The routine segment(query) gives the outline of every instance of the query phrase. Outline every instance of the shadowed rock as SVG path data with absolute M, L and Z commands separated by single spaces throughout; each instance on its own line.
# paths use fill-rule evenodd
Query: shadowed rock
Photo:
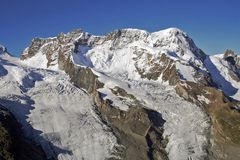
M 36 145 L 35 143 L 28 139 L 23 136 L 20 125 L 9 111 L 0 106 L 0 159 L 3 160 L 32 160 L 45 160 L 47 159 L 41 147 Z

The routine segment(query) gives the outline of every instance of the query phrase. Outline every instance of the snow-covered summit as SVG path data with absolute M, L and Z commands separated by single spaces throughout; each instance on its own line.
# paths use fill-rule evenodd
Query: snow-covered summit
M 204 72 L 206 69 L 202 63 L 206 56 L 195 44 L 191 38 L 184 32 L 176 28 L 171 28 L 151 33 L 144 30 L 128 28 L 126 29 L 121 29 L 111 32 L 105 36 L 95 36 L 81 30 L 76 30 L 66 34 L 62 33 L 55 37 L 42 39 L 39 38 L 33 39 L 29 47 L 25 49 L 22 55 L 23 62 L 34 67 L 53 69 L 63 69 L 65 61 L 70 57 L 74 64 L 91 68 L 98 72 L 104 73 L 110 75 L 117 75 L 127 79 L 137 80 L 143 78 L 152 79 L 156 80 L 161 78 L 164 70 L 169 70 L 173 65 L 176 71 L 175 73 L 171 72 L 176 76 L 179 75 L 184 80 L 193 81 L 195 82 L 203 79 L 204 74 L 202 72 L 198 75 L 196 68 Z
M 121 79 L 167 81 L 173 85 L 180 79 L 183 81 L 187 81 L 210 85 L 218 84 L 218 88 L 224 91 L 224 93 L 239 100 L 238 91 L 240 58 L 231 52 L 224 53 L 221 58 L 213 57 L 208 57 L 201 49 L 197 47 L 193 40 L 183 31 L 177 28 L 170 28 L 151 33 L 147 31 L 138 29 L 126 28 L 128 29 L 121 29 L 111 32 L 105 36 L 95 36 L 81 30 L 76 30 L 65 34 L 62 33 L 55 37 L 47 38 L 37 38 L 32 41 L 29 47 L 24 50 L 22 57 L 24 63 L 37 68 L 45 68 L 57 70 L 62 70 L 66 61 L 70 58 L 73 63 L 79 66 L 88 67 L 97 72 L 110 76 L 121 77 Z M 229 85 L 223 85 L 232 83 L 233 87 L 229 87 Z M 222 73 L 226 70 L 224 75 L 215 73 Z M 224 66 L 219 68 L 218 66 Z
M 176 56 L 187 61 L 192 61 L 195 59 L 204 59 L 206 55 L 197 47 L 193 41 L 186 33 L 181 30 L 177 28 L 170 28 L 151 33 L 144 30 L 128 28 L 126 29 L 117 30 L 108 34 L 107 39 L 108 41 L 109 39 L 113 41 L 113 45 L 117 45 L 118 43 L 122 44 L 117 48 L 126 47 L 128 46 L 126 45 L 133 43 L 136 45 L 141 45 L 141 42 L 145 44 L 145 45 L 149 47 L 153 47 L 156 50 L 166 50 L 167 52 L 176 53 L 175 56 L 176 59 Z
M 201 70 L 205 70 L 202 61 L 206 55 L 196 46 L 192 40 L 187 34 L 180 30 L 175 28 L 168 29 L 152 33 L 143 30 L 133 29 L 124 29 L 115 31 L 107 35 L 102 43 L 91 48 L 84 53 L 84 57 L 91 62 L 93 68 L 99 71 L 110 74 L 124 75 L 128 78 L 137 80 L 142 75 L 146 75 L 153 72 L 153 70 L 160 70 L 166 67 L 165 60 L 161 61 L 161 57 L 165 55 L 167 58 L 172 60 L 180 64 L 176 66 L 180 73 L 185 79 L 194 80 L 194 72 L 192 67 L 198 68 L 199 66 Z M 188 75 L 181 71 L 185 64 L 190 65 Z
M 152 33 L 153 40 L 157 42 L 155 42 L 156 44 L 154 45 L 163 45 L 168 46 L 169 49 L 176 52 L 177 56 L 190 61 L 197 58 L 202 59 L 206 56 L 195 44 L 193 40 L 183 31 L 177 28 L 169 28 L 167 29 Z

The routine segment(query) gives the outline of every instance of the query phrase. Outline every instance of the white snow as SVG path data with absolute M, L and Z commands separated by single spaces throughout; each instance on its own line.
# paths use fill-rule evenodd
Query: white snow
M 56 154 L 59 160 L 83 160 L 97 160 L 111 157 L 111 153 L 116 143 L 116 139 L 108 127 L 102 123 L 94 111 L 92 99 L 83 91 L 75 87 L 69 82 L 69 78 L 64 73 L 48 70 L 25 67 L 19 60 L 9 56 L 5 55 L 0 57 L 0 103 L 11 111 L 22 125 L 25 134 L 41 144 L 48 157 Z
M 36 68 L 49 69 L 54 70 L 58 70 L 58 64 L 52 65 L 54 66 L 50 66 L 48 67 L 47 65 L 48 61 L 46 55 L 44 54 L 40 51 L 41 52 L 35 53 L 37 54 L 32 57 L 28 59 L 22 61 L 23 64 Z
M 199 50 L 193 42 L 193 41 L 190 42 L 186 33 L 177 28 L 169 28 L 167 29 L 152 33 L 151 35 L 151 39 L 154 43 L 159 42 L 161 42 L 161 49 L 166 49 L 171 54 L 169 55 L 173 55 L 179 59 L 189 62 L 193 62 L 193 61 L 197 64 L 202 65 L 201 61 L 198 58 L 193 52 L 193 49 L 197 54 L 199 51 Z
M 149 72 L 150 68 L 153 67 L 154 63 L 159 63 L 158 58 L 164 53 L 172 59 L 181 61 L 186 63 L 190 61 L 193 61 L 200 66 L 202 66 L 202 64 L 198 58 L 191 52 L 189 46 L 186 47 L 186 40 L 184 44 L 180 45 L 185 54 L 181 57 L 179 51 L 179 44 L 175 41 L 174 41 L 176 37 L 168 30 L 154 33 L 150 34 L 145 31 L 140 30 L 128 29 L 123 30 L 129 32 L 127 36 L 134 36 L 135 34 L 141 37 L 135 41 L 131 42 L 126 38 L 122 38 L 118 45 L 123 47 L 115 47 L 115 50 L 110 48 L 116 43 L 111 41 L 106 41 L 100 45 L 97 45 L 90 49 L 83 49 L 87 52 L 77 54 L 73 53 L 73 57 L 75 64 L 87 66 L 91 64 L 93 69 L 99 72 L 104 73 L 109 75 L 120 76 L 125 76 L 125 78 L 136 80 L 141 80 L 140 76 L 136 68 L 137 67 L 144 70 L 145 72 Z M 187 73 L 190 76 L 184 77 L 190 81 L 195 81 L 193 78 L 192 72 L 185 71 L 185 69 L 192 69 L 188 66 L 184 66 L 182 62 L 182 65 L 178 65 L 180 71 L 184 72 L 183 74 Z M 162 42 L 163 46 L 159 47 L 153 47 L 153 45 L 159 38 Z M 171 44 L 165 44 L 165 39 L 171 41 Z M 179 35 L 180 39 L 184 39 L 184 38 Z M 87 65 L 82 62 L 87 62 Z
M 90 51 L 90 47 L 86 46 L 79 46 L 78 48 L 78 52 L 76 53 L 72 53 L 72 60 L 74 64 L 78 65 L 91 67 L 92 65 L 86 56 L 86 54 L 88 51 L 89 49 Z
M 203 64 L 197 55 L 200 51 L 195 45 L 187 36 L 185 33 L 178 29 L 174 28 L 170 28 L 162 31 L 152 33 L 148 33 L 147 31 L 135 29 L 122 29 L 121 31 L 123 35 L 113 40 L 113 39 L 102 41 L 97 43 L 91 48 L 87 46 L 80 45 L 77 53 L 72 53 L 72 57 L 74 64 L 87 67 L 90 67 L 99 72 L 104 73 L 110 75 L 118 76 L 118 75 L 122 77 L 124 75 L 126 79 L 140 80 L 141 79 L 136 67 L 140 69 L 144 70 L 145 73 L 150 72 L 150 70 L 154 65 L 154 63 L 159 63 L 159 59 L 163 53 L 173 60 L 180 62 L 177 69 L 181 72 L 180 74 L 189 81 L 195 82 L 193 75 L 193 68 L 185 65 L 186 64 L 192 63 L 200 67 L 204 70 Z M 89 39 L 89 43 L 94 40 L 93 36 Z M 184 70 L 190 68 L 191 72 Z M 83 34 L 77 38 L 82 38 Z M 159 43 L 160 46 L 154 46 Z M 107 38 L 105 37 L 97 37 L 100 38 Z M 111 34 L 118 32 L 116 31 Z
M 190 65 L 186 65 L 185 63 L 185 65 L 179 62 L 176 62 L 176 67 L 181 75 L 182 75 L 183 80 L 191 81 L 192 82 L 196 82 L 195 78 L 194 77 L 194 70 Z
M 186 33 L 176 28 L 171 28 L 152 33 L 142 30 L 129 28 L 120 30 L 121 34 L 113 39 L 106 39 L 107 36 L 91 36 L 88 43 L 91 44 L 94 40 L 94 38 L 100 39 L 91 48 L 87 45 L 80 45 L 77 53 L 69 51 L 67 54 L 72 54 L 72 59 L 75 65 L 78 65 L 90 67 L 99 72 L 107 74 L 124 76 L 129 79 L 137 80 L 141 79 L 139 74 L 137 71 L 137 67 L 147 73 L 151 70 L 155 63 L 159 63 L 159 59 L 163 53 L 170 58 L 180 63 L 177 68 L 182 76 L 187 80 L 195 82 L 193 76 L 193 72 L 186 71 L 185 69 L 189 69 L 189 66 L 185 66 L 183 65 L 191 63 L 199 66 L 203 71 L 204 69 L 203 65 L 199 57 L 200 51 Z M 37 54 L 33 57 L 23 61 L 26 64 L 33 67 L 57 70 L 58 66 L 57 61 L 48 68 L 47 65 L 46 53 L 44 52 L 43 48 L 51 43 L 56 43 L 55 42 L 49 42 L 43 45 Z M 73 43 L 81 39 L 86 39 L 90 35 L 86 32 L 73 34 L 70 42 L 66 42 L 66 46 L 73 46 Z M 118 34 L 118 30 L 109 34 Z M 71 36 L 71 32 L 64 36 Z M 24 52 L 26 55 L 28 48 Z
M 199 95 L 197 96 L 199 101 L 205 102 L 207 104 L 211 103 L 209 102 L 211 101 L 204 96 L 202 94 L 201 96 Z

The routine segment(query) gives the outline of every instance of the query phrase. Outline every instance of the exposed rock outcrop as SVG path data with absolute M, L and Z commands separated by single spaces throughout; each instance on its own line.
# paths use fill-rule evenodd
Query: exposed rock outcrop
M 229 74 L 235 81 L 240 82 L 240 57 L 231 50 L 228 50 L 224 53 L 223 58 L 227 63 L 229 67 Z
M 164 149 L 168 141 L 162 137 L 164 121 L 159 113 L 150 109 L 144 108 L 144 106 L 137 106 L 133 105 L 128 111 L 123 111 L 111 105 L 111 101 L 107 99 L 103 100 L 101 93 L 96 90 L 101 88 L 105 85 L 99 81 L 97 76 L 94 74 L 90 68 L 78 67 L 73 64 L 69 57 L 65 64 L 64 63 L 64 68 L 67 74 L 69 74 L 72 82 L 78 87 L 84 89 L 93 96 L 94 101 L 96 104 L 96 109 L 99 113 L 103 120 L 112 128 L 114 133 L 118 139 L 120 144 L 124 146 L 123 148 L 117 149 L 116 155 L 121 157 L 123 159 L 130 160 L 134 160 L 158 159 L 167 160 L 167 154 Z
M 180 96 L 189 101 L 198 105 L 210 116 L 212 125 L 211 134 L 211 138 L 213 141 L 209 149 L 210 154 L 213 159 L 222 160 L 227 159 L 236 160 L 240 158 L 240 154 L 238 154 L 240 147 L 240 142 L 239 144 L 240 136 L 239 138 L 240 129 L 239 127 L 240 123 L 239 121 L 240 115 L 238 110 L 235 110 L 240 103 L 232 100 L 232 99 L 226 96 L 223 92 L 212 87 L 206 86 L 199 84 L 188 82 L 184 84 L 179 82 L 176 86 L 176 91 Z
M 3 52 L 7 52 L 7 49 L 2 45 L 0 45 L 0 54 L 5 53 Z

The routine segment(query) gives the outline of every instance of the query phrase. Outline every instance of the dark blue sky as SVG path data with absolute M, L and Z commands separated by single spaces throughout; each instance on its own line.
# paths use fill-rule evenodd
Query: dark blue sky
M 0 0 L 0 44 L 7 46 L 8 50 L 15 55 L 19 55 L 22 50 L 29 44 L 32 38 L 37 37 L 45 37 L 54 36 L 61 32 L 67 32 L 77 28 L 81 28 L 93 34 L 101 35 L 118 28 L 137 28 L 147 30 L 151 32 L 170 27 L 177 27 L 185 31 L 192 37 L 196 44 L 208 54 L 223 52 L 225 49 L 230 48 L 239 53 L 240 51 L 240 0 Z

